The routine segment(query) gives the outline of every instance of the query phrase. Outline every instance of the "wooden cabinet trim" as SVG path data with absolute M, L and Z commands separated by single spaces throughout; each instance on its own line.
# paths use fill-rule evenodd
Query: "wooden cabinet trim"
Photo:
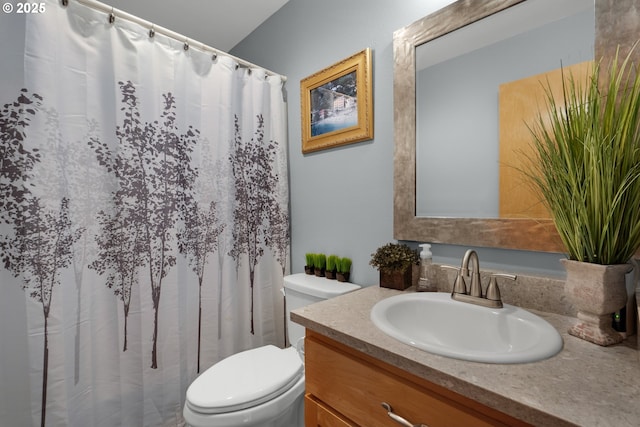
M 344 355 L 358 363 L 368 365 L 393 378 L 404 386 L 410 388 L 422 389 L 424 393 L 440 401 L 445 402 L 455 410 L 474 415 L 485 422 L 498 425 L 500 424 L 514 426 L 528 426 L 529 424 L 481 404 L 475 401 L 422 378 L 418 377 L 403 370 L 331 339 L 308 329 L 305 337 L 311 344 L 311 350 L 314 342 L 337 353 Z M 309 391 L 313 392 L 314 382 L 312 377 L 307 383 Z M 323 396 L 315 396 L 321 400 Z
M 359 427 L 355 423 L 322 402 L 311 394 L 305 394 L 305 427 Z

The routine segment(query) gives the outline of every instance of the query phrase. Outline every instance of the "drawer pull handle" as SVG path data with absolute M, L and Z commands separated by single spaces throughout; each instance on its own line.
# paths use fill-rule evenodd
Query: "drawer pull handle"
M 404 418 L 394 413 L 392 408 L 391 405 L 385 402 L 382 402 L 382 407 L 386 410 L 389 417 L 398 423 L 406 427 L 429 427 L 423 424 L 413 424 Z

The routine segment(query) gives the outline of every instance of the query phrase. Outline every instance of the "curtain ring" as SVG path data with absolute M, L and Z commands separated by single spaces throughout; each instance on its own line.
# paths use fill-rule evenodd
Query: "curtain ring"
M 111 13 L 109 15 L 108 21 L 111 25 L 112 24 L 115 22 L 116 16 L 112 7 Z
M 68 0 L 61 0 L 61 3 L 63 7 L 67 7 L 68 5 Z
M 148 34 L 149 38 L 153 38 L 155 36 L 155 32 L 154 25 L 152 25 L 150 29 Z
M 189 45 L 188 40 L 185 40 L 183 47 L 184 51 L 188 51 L 189 49 Z
M 217 54 L 215 53 L 213 53 L 212 57 L 212 61 L 216 61 L 217 57 Z

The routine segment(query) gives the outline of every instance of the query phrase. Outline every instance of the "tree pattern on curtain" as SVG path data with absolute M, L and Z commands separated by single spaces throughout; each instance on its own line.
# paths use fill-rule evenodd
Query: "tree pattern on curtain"
M 131 289 L 137 282 L 134 275 L 138 267 L 144 267 L 148 273 L 154 312 L 153 347 L 150 368 L 157 368 L 158 313 L 163 279 L 176 262 L 176 256 L 171 243 L 175 236 L 171 233 L 175 222 L 182 219 L 192 203 L 190 192 L 196 172 L 190 167 L 190 154 L 198 139 L 199 131 L 191 127 L 182 135 L 175 124 L 175 98 L 169 93 L 163 94 L 164 106 L 160 120 L 150 123 L 141 121 L 135 87 L 132 82 L 119 82 L 125 116 L 123 123 L 116 128 L 119 152 L 113 154 L 106 143 L 93 142 L 100 164 L 113 174 L 121 185 L 113 194 L 113 212 L 99 212 L 103 233 L 97 238 L 100 251 L 92 266 L 99 272 L 113 271 L 107 284 L 123 302 L 125 317 L 125 341 L 122 351 L 126 351 L 126 320 L 128 313 Z M 111 231 L 116 231 L 117 239 L 111 239 Z
M 71 265 L 73 258 L 73 244 L 79 240 L 85 229 L 72 225 L 69 213 L 69 201 L 65 196 L 61 199 L 58 211 L 53 211 L 46 208 L 40 199 L 31 193 L 28 182 L 31 170 L 41 159 L 38 149 L 28 150 L 23 144 L 26 138 L 26 130 L 32 117 L 39 110 L 43 97 L 33 94 L 35 101 L 28 96 L 28 89 L 23 89 L 17 100 L 11 104 L 5 104 L 0 114 L 0 131 L 2 135 L 2 165 L 0 169 L 0 192 L 3 196 L 0 208 L 0 218 L 3 223 L 13 227 L 14 235 L 2 235 L 0 245 L 4 267 L 21 280 L 23 289 L 41 305 L 44 322 L 41 425 L 45 426 L 46 414 L 48 366 L 49 358 L 48 323 L 55 286 L 61 284 L 60 272 Z
M 277 148 L 277 142 L 264 143 L 264 120 L 262 115 L 257 115 L 258 125 L 253 138 L 249 141 L 242 141 L 238 116 L 235 117 L 235 142 L 233 151 L 229 159 L 231 164 L 235 188 L 234 222 L 232 248 L 229 253 L 239 265 L 243 254 L 247 254 L 250 274 L 251 300 L 251 318 L 250 323 L 251 333 L 255 334 L 254 315 L 254 289 L 255 269 L 266 248 L 272 249 L 276 253 L 284 269 L 282 250 L 289 237 L 288 230 L 287 213 L 283 211 L 274 193 L 279 177 L 273 167 Z
M 23 289 L 41 305 L 44 323 L 41 418 L 41 426 L 45 426 L 49 361 L 48 323 L 55 287 L 61 285 L 60 274 L 65 269 L 82 270 L 85 265 L 97 272 L 122 305 L 124 322 L 122 353 L 127 351 L 127 327 L 132 291 L 141 285 L 141 277 L 146 277 L 153 304 L 153 344 L 149 367 L 157 369 L 158 315 L 163 279 L 176 263 L 177 252 L 183 255 L 198 278 L 199 296 L 197 371 L 200 371 L 202 305 L 200 299 L 207 257 L 218 250 L 219 240 L 226 227 L 218 214 L 215 200 L 203 205 L 194 196 L 196 179 L 199 173 L 191 158 L 194 147 L 201 142 L 200 131 L 189 125 L 183 132 L 176 124 L 176 98 L 170 93 L 162 94 L 162 113 L 156 121 L 142 121 L 135 85 L 129 81 L 119 83 L 123 120 L 115 129 L 117 147 L 112 147 L 92 135 L 91 128 L 97 125 L 89 120 L 86 144 L 93 152 L 98 162 L 118 184 L 108 196 L 110 209 L 96 212 L 97 230 L 88 236 L 88 225 L 75 223 L 69 209 L 70 199 L 62 196 L 55 211 L 32 193 L 32 188 L 44 184 L 33 177 L 33 168 L 43 159 L 38 148 L 28 149 L 24 144 L 31 119 L 42 110 L 48 116 L 53 140 L 60 139 L 55 134 L 59 119 L 55 110 L 44 110 L 44 98 L 23 88 L 16 101 L 5 105 L 0 113 L 0 223 L 10 227 L 13 233 L 0 234 L 1 257 L 4 267 L 22 282 Z M 281 178 L 274 169 L 278 141 L 264 141 L 265 122 L 262 115 L 257 115 L 254 137 L 243 142 L 240 123 L 236 115 L 233 149 L 228 159 L 232 172 L 227 178 L 230 182 L 220 184 L 234 190 L 233 220 L 229 255 L 236 261 L 236 269 L 246 258 L 249 264 L 251 293 L 251 334 L 254 334 L 253 292 L 256 267 L 265 250 L 271 250 L 285 272 L 289 234 L 288 215 L 274 193 Z M 73 247 L 84 238 L 94 240 L 97 250 L 77 250 Z M 73 162 L 69 157 L 61 162 Z
M 99 127 L 95 120 L 85 120 L 86 132 L 80 139 L 71 143 L 65 140 L 61 132 L 61 120 L 58 113 L 55 109 L 42 107 L 41 109 L 45 116 L 46 143 L 35 149 L 42 158 L 51 161 L 38 163 L 39 167 L 30 180 L 32 188 L 44 188 L 48 189 L 46 198 L 51 207 L 57 207 L 61 199 L 67 199 L 68 205 L 73 204 L 73 209 L 69 208 L 69 219 L 78 228 L 84 230 L 80 237 L 72 243 L 73 256 L 71 266 L 76 289 L 76 301 L 78 308 L 76 315 L 76 322 L 74 342 L 74 383 L 78 384 L 80 373 L 80 334 L 82 298 L 82 285 L 84 278 L 85 267 L 88 261 L 95 258 L 95 247 L 93 243 L 95 232 L 94 218 L 97 216 L 96 201 L 106 196 L 104 182 L 86 160 L 95 156 L 86 143 L 97 139 L 96 133 Z
M 25 200 L 31 196 L 26 182 L 36 162 L 40 162 L 40 153 L 36 150 L 29 151 L 25 147 L 26 129 L 29 125 L 32 118 L 41 105 L 42 97 L 37 94 L 30 95 L 27 89 L 22 89 L 21 93 L 15 101 L 4 105 L 0 115 L 0 166 L 0 219 L 2 223 L 11 225 L 19 223 Z M 4 266 L 8 269 L 15 264 L 18 253 L 12 246 L 9 235 L 1 235 L 0 247 Z
M 197 201 L 187 211 L 185 215 L 185 225 L 177 234 L 180 252 L 187 256 L 189 264 L 196 275 L 198 279 L 198 328 L 197 351 L 197 372 L 200 373 L 201 365 L 202 308 L 202 288 L 208 256 L 214 253 L 218 250 L 218 238 L 226 226 L 220 222 L 216 212 L 216 204 L 213 200 L 206 208 L 202 208 Z

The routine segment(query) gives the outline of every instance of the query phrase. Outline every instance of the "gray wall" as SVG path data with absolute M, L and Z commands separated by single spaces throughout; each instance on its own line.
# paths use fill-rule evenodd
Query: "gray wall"
M 438 2 L 377 0 L 321 1 L 292 0 L 230 52 L 236 56 L 288 76 L 289 145 L 292 234 L 292 272 L 303 272 L 305 252 L 335 253 L 353 258 L 352 281 L 366 286 L 378 284 L 378 272 L 368 264 L 371 254 L 379 246 L 393 240 L 393 80 L 392 35 L 394 31 L 448 4 L 448 0 Z M 301 153 L 300 97 L 300 80 L 367 47 L 373 49 L 375 139 L 369 141 L 305 155 Z M 562 275 L 563 271 L 558 259 L 563 255 L 478 248 L 482 266 L 522 273 Z M 434 261 L 458 264 L 466 248 L 448 245 L 434 245 Z
M 235 48 L 230 53 L 287 76 L 286 88 L 289 104 L 289 144 L 292 234 L 292 272 L 302 272 L 305 252 L 335 253 L 353 258 L 352 281 L 364 285 L 377 285 L 378 272 L 368 265 L 370 254 L 383 244 L 393 240 L 393 82 L 392 35 L 394 31 L 448 4 L 454 0 L 361 0 L 335 1 L 290 0 L 287 4 Z M 306 155 L 301 154 L 300 99 L 300 80 L 367 47 L 373 50 L 373 89 L 375 136 L 372 140 Z M 1 67 L 0 92 L 4 103 L 15 94 L 6 94 L 22 83 L 22 51 L 24 18 L 15 14 L 0 14 L 0 41 Z M 519 272 L 524 271 L 562 273 L 557 254 L 535 254 L 526 252 L 480 249 L 482 265 Z M 466 248 L 447 245 L 436 245 L 433 251 L 436 262 L 458 263 Z M 215 46 L 215 40 L 202 40 L 202 42 Z M 12 75 L 21 82 L 7 78 Z

